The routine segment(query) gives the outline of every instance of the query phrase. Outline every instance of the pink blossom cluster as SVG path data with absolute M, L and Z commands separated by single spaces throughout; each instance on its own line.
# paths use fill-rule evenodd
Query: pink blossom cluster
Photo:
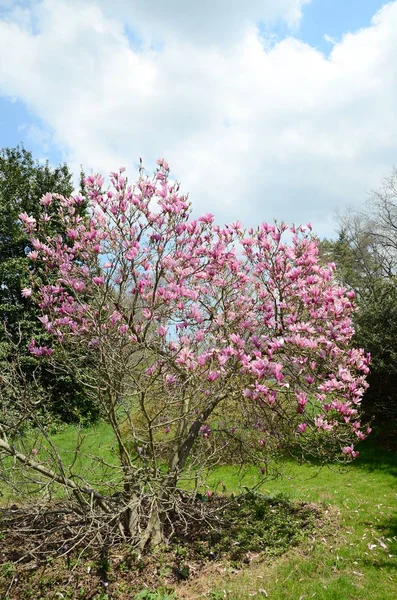
M 179 185 L 169 180 L 169 166 L 161 159 L 154 177 L 150 178 L 141 173 L 135 184 L 130 184 L 122 169 L 110 174 L 111 188 L 106 188 L 103 176 L 91 175 L 84 180 L 91 214 L 86 220 L 78 216 L 78 208 L 84 200 L 80 194 L 69 198 L 48 194 L 41 201 L 47 207 L 56 199 L 59 219 L 65 226 L 65 235 L 46 236 L 46 218 L 39 223 L 25 214 L 19 215 L 32 239 L 31 260 L 49 275 L 50 284 L 34 286 L 34 296 L 42 311 L 41 320 L 45 329 L 61 342 L 68 336 L 95 349 L 108 342 L 118 343 L 123 353 L 134 347 L 151 348 L 157 357 L 146 373 L 147 378 L 157 376 L 160 370 L 167 390 L 192 376 L 203 381 L 203 403 L 210 401 L 232 377 L 241 388 L 241 399 L 267 411 L 276 411 L 287 406 L 296 421 L 296 435 L 306 435 L 308 430 L 332 433 L 347 432 L 347 439 L 363 439 L 366 433 L 357 421 L 361 399 L 367 385 L 365 379 L 369 369 L 369 356 L 361 349 L 351 348 L 353 303 L 353 294 L 338 286 L 334 278 L 335 265 L 322 266 L 319 261 L 317 240 L 311 235 L 311 226 L 289 227 L 284 224 L 263 224 L 247 230 L 238 222 L 223 227 L 217 226 L 211 213 L 192 220 L 188 199 L 180 193 Z M 49 355 L 52 350 L 37 347 L 33 340 L 29 349 L 37 356 Z M 355 457 L 354 446 L 344 446 L 341 453 Z M 211 428 L 204 424 L 200 431 L 207 438 Z M 27 299 L 31 294 L 30 287 L 23 294 Z M 265 444 L 262 434 L 258 443 Z

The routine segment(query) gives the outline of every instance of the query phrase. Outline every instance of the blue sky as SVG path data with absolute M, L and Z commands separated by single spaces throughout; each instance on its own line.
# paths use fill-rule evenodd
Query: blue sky
M 197 213 L 212 209 L 223 220 L 242 219 L 250 225 L 259 220 L 312 221 L 320 235 L 331 235 L 335 227 L 335 211 L 362 202 L 371 188 L 378 186 L 397 161 L 397 79 L 395 61 L 397 50 L 397 1 L 392 2 L 373 20 L 385 2 L 374 0 L 208 0 L 190 5 L 183 0 L 145 0 L 113 0 L 112 5 L 105 0 L 40 0 L 16 3 L 9 0 L 0 0 L 0 51 L 3 58 L 0 65 L 0 146 L 11 146 L 21 142 L 39 158 L 49 158 L 53 163 L 66 159 L 77 173 L 81 163 L 95 170 L 109 171 L 123 164 L 133 170 L 140 155 L 150 169 L 156 157 L 163 154 L 190 195 Z
M 312 0 L 309 4 L 304 6 L 303 11 L 303 17 L 298 32 L 298 36 L 304 41 L 328 54 L 330 49 L 330 43 L 323 39 L 325 34 L 339 41 L 343 34 L 355 31 L 363 27 L 367 27 L 370 23 L 373 16 L 386 2 L 381 0 Z
M 47 129 L 44 122 L 35 115 L 27 106 L 23 100 L 0 95 L 0 147 L 11 147 L 22 143 L 38 158 L 47 158 L 54 163 L 62 161 L 62 150 L 52 143 L 45 143 L 42 136 L 38 139 L 33 132 L 39 130 L 44 133 Z

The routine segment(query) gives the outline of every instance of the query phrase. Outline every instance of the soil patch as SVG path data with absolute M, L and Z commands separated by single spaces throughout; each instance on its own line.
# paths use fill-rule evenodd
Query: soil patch
M 173 522 L 169 541 L 161 547 L 141 553 L 127 543 L 107 544 L 99 529 L 93 537 L 93 526 L 61 504 L 32 508 L 15 505 L 0 511 L 0 597 L 12 600 L 28 599 L 43 600 L 80 598 L 102 600 L 117 599 L 124 600 L 136 598 L 159 600 L 175 597 L 172 588 L 183 581 L 196 579 L 206 569 L 225 567 L 238 570 L 263 556 L 279 556 L 292 547 L 304 543 L 312 531 L 322 525 L 323 511 L 319 506 L 288 501 L 280 497 L 271 498 L 258 494 L 249 493 L 233 497 L 218 496 L 197 498 L 196 510 L 192 507 L 190 522 Z M 195 519 L 194 514 L 203 514 L 205 518 Z

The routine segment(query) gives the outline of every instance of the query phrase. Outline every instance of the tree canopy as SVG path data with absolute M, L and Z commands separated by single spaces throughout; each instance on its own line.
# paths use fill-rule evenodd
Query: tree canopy
M 72 174 L 65 163 L 53 168 L 48 162 L 35 161 L 31 153 L 22 146 L 14 148 L 3 148 L 0 152 L 0 309 L 1 321 L 4 326 L 0 331 L 0 361 L 8 361 L 13 354 L 10 344 L 18 345 L 24 356 L 23 362 L 26 373 L 32 373 L 36 366 L 26 349 L 31 338 L 46 339 L 39 321 L 37 308 L 27 298 L 23 290 L 29 285 L 30 275 L 30 262 L 27 255 L 31 248 L 29 236 L 25 232 L 18 214 L 23 213 L 28 214 L 39 221 L 45 211 L 49 214 L 48 230 L 51 235 L 62 234 L 64 229 L 54 206 L 47 211 L 41 200 L 47 192 L 69 196 L 74 190 Z M 85 401 L 84 393 L 73 378 L 63 372 L 55 374 L 43 365 L 36 374 L 50 394 L 50 402 L 51 410 L 66 420 L 75 420 L 85 411 L 88 417 L 92 408 Z M 80 214 L 85 214 L 85 204 L 80 209 Z
M 220 228 L 210 213 L 192 220 L 190 204 L 169 177 L 169 165 L 162 159 L 153 178 L 146 176 L 142 168 L 136 182 L 130 185 L 123 169 L 111 174 L 111 187 L 106 189 L 104 177 L 95 174 L 84 179 L 90 208 L 86 217 L 79 214 L 86 198 L 82 195 L 45 194 L 40 203 L 45 208 L 38 218 L 23 211 L 19 215 L 30 241 L 29 258 L 33 267 L 32 284 L 23 293 L 40 307 L 40 320 L 49 339 L 45 344 L 36 337 L 29 344 L 30 353 L 40 360 L 75 364 L 78 347 L 83 348 L 98 366 L 95 373 L 78 371 L 81 382 L 88 389 L 113 431 L 120 464 L 118 502 L 82 483 L 64 478 L 64 486 L 76 495 L 82 508 L 97 498 L 98 510 L 110 515 L 128 537 L 141 547 L 164 540 L 164 528 L 181 508 L 178 481 L 196 481 L 198 474 L 232 456 L 235 463 L 256 464 L 266 473 L 268 459 L 280 452 L 321 459 L 356 457 L 355 442 L 365 438 L 367 431 L 359 422 L 360 405 L 369 363 L 364 351 L 351 347 L 354 292 L 347 291 L 334 280 L 334 265 L 320 265 L 317 241 L 310 228 L 263 223 L 246 231 L 238 222 Z M 52 219 L 62 224 L 62 233 L 51 232 Z M 43 466 L 29 459 L 29 466 L 43 473 Z

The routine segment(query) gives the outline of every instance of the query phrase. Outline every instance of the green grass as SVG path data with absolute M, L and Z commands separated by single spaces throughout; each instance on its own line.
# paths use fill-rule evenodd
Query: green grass
M 114 445 L 115 441 L 111 428 L 106 423 L 99 423 L 91 428 L 82 428 L 71 425 L 66 425 L 58 432 L 51 436 L 52 443 L 57 450 L 65 467 L 66 476 L 77 476 L 82 478 L 87 482 L 101 491 L 114 491 L 108 487 L 111 481 L 115 486 L 121 477 L 115 468 L 119 463 Z M 50 445 L 40 434 L 30 431 L 24 438 L 22 447 L 16 447 L 28 456 L 32 449 L 36 449 L 38 454 L 33 457 L 44 464 L 52 464 L 54 456 L 50 449 Z M 13 502 L 20 497 L 16 497 L 15 492 L 0 482 L 0 503 Z M 26 481 L 23 487 L 34 497 L 38 486 L 33 484 L 26 485 Z M 13 459 L 5 459 L 1 465 L 4 470 L 13 466 Z M 53 496 L 62 497 L 62 490 L 56 484 L 53 488 Z M 24 477 L 17 469 L 14 475 L 16 486 Z M 102 482 L 106 482 L 106 487 L 103 487 Z
M 93 427 L 77 429 L 75 426 L 68 426 L 63 430 L 52 437 L 53 441 L 65 463 L 69 464 L 74 457 L 74 451 L 80 439 L 81 446 L 76 461 L 73 468 L 74 472 L 85 477 L 93 484 L 99 480 L 95 472 L 99 471 L 101 477 L 103 473 L 103 469 L 110 471 L 111 467 L 118 465 L 117 450 L 114 446 L 115 442 L 113 433 L 110 427 L 104 423 L 100 423 Z M 111 466 L 106 469 L 106 464 Z
M 220 593 L 226 590 L 226 597 L 232 599 L 265 598 L 264 590 L 272 600 L 306 599 L 313 598 L 324 600 L 394 600 L 397 596 L 397 488 L 396 484 L 397 464 L 395 453 L 382 451 L 375 438 L 360 445 L 360 457 L 352 464 L 339 467 L 298 466 L 289 462 L 284 463 L 284 477 L 266 483 L 261 491 L 270 495 L 281 493 L 288 497 L 326 505 L 333 516 L 328 532 L 317 531 L 310 543 L 304 550 L 297 550 L 268 564 L 258 565 L 236 576 L 225 576 L 215 586 L 214 591 Z M 230 492 L 240 483 L 233 469 L 225 467 L 217 471 L 212 483 L 222 480 Z M 260 475 L 252 468 L 240 484 L 250 487 L 258 481 Z
M 180 591 L 181 597 L 229 598 L 230 600 L 268 597 L 274 600 L 305 600 L 312 598 L 319 600 L 394 600 L 397 596 L 397 488 L 396 484 L 397 466 L 395 453 L 383 451 L 376 437 L 372 436 L 360 446 L 360 456 L 354 463 L 347 465 L 323 467 L 305 465 L 299 466 L 286 460 L 282 465 L 283 477 L 266 482 L 260 491 L 271 496 L 281 494 L 289 498 L 323 504 L 331 517 L 325 530 L 319 527 L 305 546 L 293 549 L 283 556 L 254 564 L 237 573 L 226 572 L 217 576 L 211 575 L 211 582 L 205 574 L 197 581 L 187 582 Z M 117 465 L 117 457 L 112 446 L 114 442 L 112 434 L 106 425 L 101 424 L 84 432 L 81 448 L 73 469 L 75 473 L 88 474 L 92 482 L 99 481 L 112 469 L 105 464 Z M 242 480 L 234 467 L 220 467 L 210 478 L 208 485 L 214 491 L 223 482 L 228 493 L 237 492 L 245 486 L 250 488 L 256 485 L 261 477 L 259 470 L 250 468 Z M 53 439 L 66 463 L 71 460 L 79 432 L 75 427 L 67 427 L 62 431 L 54 435 Z M 41 447 L 39 458 L 45 459 L 45 445 Z

